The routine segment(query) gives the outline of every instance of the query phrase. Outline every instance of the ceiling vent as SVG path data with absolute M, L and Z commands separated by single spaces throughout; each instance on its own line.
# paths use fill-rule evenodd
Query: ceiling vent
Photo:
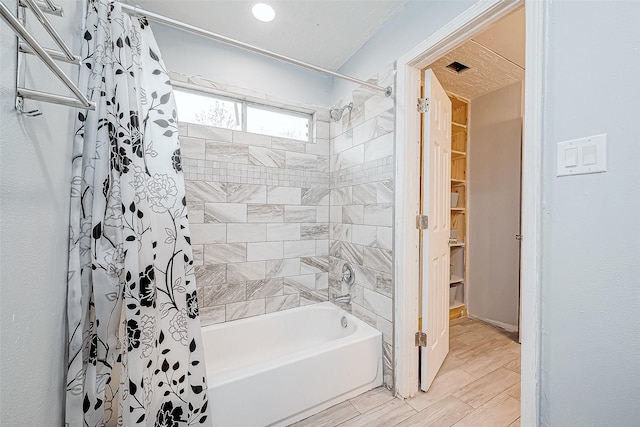
M 470 69 L 469 67 L 463 64 L 456 61 L 446 66 L 447 69 L 458 74 L 459 74 Z

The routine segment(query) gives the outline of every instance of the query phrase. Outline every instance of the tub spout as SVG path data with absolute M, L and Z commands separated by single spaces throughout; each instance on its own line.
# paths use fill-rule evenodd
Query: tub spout
M 343 303 L 350 304 L 352 299 L 351 294 L 340 295 L 340 296 L 333 294 L 333 301 L 336 303 Z

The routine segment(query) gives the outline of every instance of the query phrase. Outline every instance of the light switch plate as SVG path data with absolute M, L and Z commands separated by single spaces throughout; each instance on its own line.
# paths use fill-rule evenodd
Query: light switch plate
M 606 172 L 606 134 L 602 134 L 573 140 L 559 142 L 557 145 L 557 176 L 562 176 Z

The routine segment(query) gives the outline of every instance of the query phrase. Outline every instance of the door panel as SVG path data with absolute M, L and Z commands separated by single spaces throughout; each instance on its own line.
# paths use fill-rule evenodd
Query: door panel
M 424 74 L 425 96 L 430 99 L 430 109 L 423 117 L 422 202 L 422 214 L 429 216 L 429 228 L 421 231 L 422 299 L 422 319 L 426 319 L 427 346 L 421 349 L 421 389 L 427 391 L 449 351 L 449 254 L 451 151 L 451 103 L 446 93 L 431 70 L 426 70 Z

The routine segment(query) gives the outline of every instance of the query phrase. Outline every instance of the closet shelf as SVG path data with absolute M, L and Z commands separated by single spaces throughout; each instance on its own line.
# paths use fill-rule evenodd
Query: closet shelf
M 450 183 L 452 195 L 451 200 L 454 204 L 450 206 L 450 229 L 449 250 L 450 260 L 449 295 L 450 319 L 460 318 L 467 315 L 466 305 L 467 301 L 468 274 L 466 263 L 468 252 L 465 244 L 468 224 L 467 204 L 469 200 L 467 182 L 469 142 L 468 129 L 468 102 L 452 94 L 448 94 L 452 104 L 451 149 L 450 153 L 451 165 Z
M 453 275 L 450 279 L 450 285 L 453 284 L 463 283 L 465 278 Z
M 453 150 L 452 149 L 451 154 L 453 160 L 463 158 L 467 157 L 466 156 L 466 152 L 462 151 Z

